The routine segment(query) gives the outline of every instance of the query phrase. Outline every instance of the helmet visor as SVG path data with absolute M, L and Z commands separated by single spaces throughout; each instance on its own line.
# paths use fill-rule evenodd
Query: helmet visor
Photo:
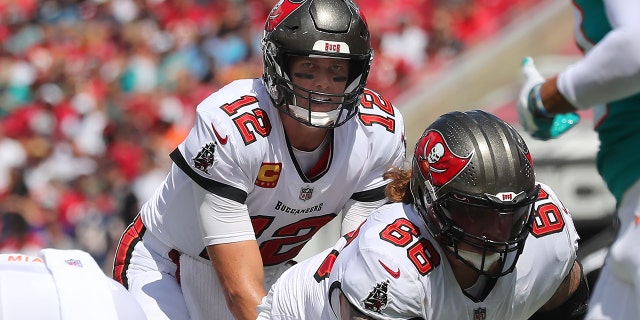
M 465 264 L 478 272 L 493 277 L 497 277 L 507 274 L 514 269 L 519 255 L 523 250 L 525 241 L 529 233 L 534 203 L 539 190 L 539 185 L 529 192 L 519 194 L 517 202 L 496 203 L 489 197 L 468 197 L 458 194 L 451 194 L 434 203 L 431 209 L 443 220 L 444 227 L 440 239 L 444 240 L 449 251 Z
M 453 225 L 458 231 L 462 232 L 473 242 L 477 241 L 479 245 L 484 245 L 485 241 L 487 240 L 497 243 L 503 243 L 517 240 L 526 228 L 532 211 L 533 203 L 527 203 L 520 206 L 516 206 L 507 208 L 497 208 L 484 206 L 462 201 L 453 197 L 448 197 L 440 206 L 445 216 L 450 219 Z

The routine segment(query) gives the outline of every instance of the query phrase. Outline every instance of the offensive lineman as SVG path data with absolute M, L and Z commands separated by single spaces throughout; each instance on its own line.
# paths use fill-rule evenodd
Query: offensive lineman
M 640 135 L 640 1 L 599 0 L 591 1 L 577 0 L 572 2 L 576 20 L 574 34 L 578 45 L 585 55 L 582 59 L 555 76 L 545 79 L 538 73 L 531 58 L 525 58 L 523 65 L 525 82 L 521 90 L 518 105 L 520 120 L 526 131 L 536 138 L 545 140 L 556 137 L 572 127 L 579 120 L 575 111 L 592 108 L 600 144 L 596 162 L 598 170 L 616 200 L 616 208 L 619 228 L 595 286 L 587 319 L 640 319 L 640 257 L 638 250 L 640 235 L 640 155 L 637 150 Z
M 377 93 L 364 88 L 373 54 L 367 24 L 357 6 L 350 0 L 281 0 L 273 8 L 266 23 L 262 45 L 264 62 L 263 79 L 236 80 L 208 97 L 198 106 L 196 123 L 188 136 L 171 155 L 173 162 L 169 175 L 121 238 L 114 265 L 114 277 L 130 290 L 152 319 L 255 319 L 257 306 L 266 291 L 317 230 L 343 211 L 342 234 L 356 228 L 371 211 L 385 202 L 383 173 L 391 167 L 402 164 L 405 156 L 404 125 L 400 112 Z
M 46 248 L 39 251 L 36 256 L 13 253 L 0 254 L 0 319 L 42 320 L 75 320 L 86 319 L 115 320 L 146 319 L 142 309 L 124 287 L 106 275 L 91 256 L 87 252 L 79 250 L 63 250 Z
M 359 229 L 340 240 L 335 246 L 292 267 L 275 283 L 259 307 L 259 319 L 288 320 L 303 319 L 529 319 L 579 319 L 586 311 L 588 288 L 576 255 L 578 237 L 570 215 L 549 187 L 535 182 L 533 164 L 526 145 L 516 131 L 497 117 L 481 111 L 446 113 L 428 127 L 416 145 L 411 171 L 397 169 L 386 174 L 392 181 L 387 187 L 387 197 L 395 202 L 375 210 Z

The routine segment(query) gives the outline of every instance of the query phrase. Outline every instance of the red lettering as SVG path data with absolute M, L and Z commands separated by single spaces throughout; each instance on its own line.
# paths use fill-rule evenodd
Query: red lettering
M 328 52 L 340 52 L 340 44 L 337 44 L 325 43 L 325 51 Z

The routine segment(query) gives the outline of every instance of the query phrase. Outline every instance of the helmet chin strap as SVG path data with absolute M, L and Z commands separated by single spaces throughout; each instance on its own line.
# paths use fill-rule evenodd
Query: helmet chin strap
M 501 255 L 499 253 L 495 253 L 488 255 L 484 256 L 484 268 L 482 269 L 482 265 L 483 255 L 478 253 L 473 252 L 460 249 L 458 249 L 458 254 L 464 259 L 472 264 L 478 269 L 484 271 L 488 271 L 491 266 L 500 259 Z

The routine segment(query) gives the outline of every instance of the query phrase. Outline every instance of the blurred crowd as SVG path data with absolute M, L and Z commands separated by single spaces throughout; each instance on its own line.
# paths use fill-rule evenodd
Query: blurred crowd
M 113 248 L 123 230 L 164 177 L 170 162 L 168 155 L 186 135 L 193 122 L 195 107 L 206 96 L 234 79 L 260 77 L 262 70 L 260 44 L 265 18 L 277 0 L 0 0 L 0 252 L 20 252 L 33 255 L 42 247 L 86 249 L 109 272 Z M 366 17 L 372 33 L 375 55 L 368 86 L 391 99 L 430 69 L 450 60 L 476 42 L 499 31 L 511 17 L 540 0 L 356 0 Z

